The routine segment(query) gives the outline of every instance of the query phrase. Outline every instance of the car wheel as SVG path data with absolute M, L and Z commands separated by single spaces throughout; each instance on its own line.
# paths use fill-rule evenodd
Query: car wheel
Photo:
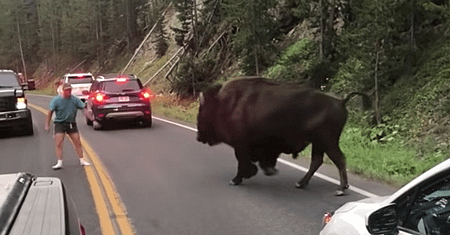
M 88 118 L 87 116 L 86 118 L 86 123 L 88 126 L 92 126 L 93 125 L 93 121 Z
M 150 118 L 148 119 L 144 119 L 143 122 L 143 126 L 146 127 L 151 127 L 152 125 L 152 119 Z
M 94 130 L 98 130 L 102 129 L 102 124 L 97 121 L 94 120 L 93 122 L 93 126 Z
M 34 134 L 33 125 L 31 114 L 31 112 L 27 119 L 27 123 L 23 129 L 23 134 L 26 135 L 32 135 Z

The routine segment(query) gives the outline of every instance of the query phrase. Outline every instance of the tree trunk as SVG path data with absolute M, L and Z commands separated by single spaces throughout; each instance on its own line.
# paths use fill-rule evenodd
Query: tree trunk
M 53 70 L 56 70 L 56 40 L 55 35 L 56 33 L 54 27 L 54 16 L 51 16 L 50 27 L 51 27 L 52 43 L 53 56 L 52 60 Z
M 197 27 L 196 29 L 197 21 L 197 6 L 196 1 L 198 0 L 193 0 L 193 17 L 192 22 L 193 36 L 195 51 L 199 50 L 198 40 L 197 33 Z
M 380 43 L 379 38 L 377 37 L 375 43 L 376 56 L 375 67 L 375 113 L 376 117 L 377 125 L 380 125 L 381 123 L 380 107 L 379 100 L 378 80 L 378 65 L 379 61 Z M 379 29 L 378 31 L 378 28 L 378 4 L 378 0 L 376 0 L 376 6 L 377 6 L 375 14 L 375 30 L 378 36 Z
M 330 54 L 331 54 L 332 48 L 332 43 L 334 35 L 334 28 L 335 8 L 335 0 L 332 0 L 330 6 L 330 13 L 328 21 L 328 26 L 326 31 L 325 42 L 324 55 L 327 59 Z
M 324 27 L 323 18 L 324 20 L 323 13 L 323 0 L 319 0 L 320 14 L 320 28 L 321 36 L 319 48 L 319 58 L 320 62 L 323 62 L 324 54 L 324 45 L 323 47 L 324 41 Z
M 411 25 L 410 31 L 411 43 L 411 47 L 414 51 L 415 49 L 415 38 L 414 33 L 415 29 L 414 26 L 414 22 L 415 12 L 414 14 L 415 8 L 415 1 L 413 0 L 411 0 L 410 5 L 411 3 L 411 17 L 410 21 Z
M 379 99 L 378 82 L 378 69 L 379 53 L 379 49 L 380 47 L 378 43 L 378 39 L 377 38 L 376 45 L 376 53 L 375 72 L 375 113 L 376 117 L 377 125 L 380 125 L 381 124 L 380 105 Z
M 17 28 L 18 40 L 19 46 L 21 57 L 22 62 L 23 66 L 23 73 L 25 81 L 21 81 L 21 82 L 25 82 L 28 79 L 26 65 L 24 58 L 23 50 L 22 45 L 22 43 L 20 31 L 20 25 L 18 19 L 18 17 L 16 17 Z

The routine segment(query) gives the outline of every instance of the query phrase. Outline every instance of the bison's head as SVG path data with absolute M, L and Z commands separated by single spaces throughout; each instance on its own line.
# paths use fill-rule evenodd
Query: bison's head
M 217 114 L 219 102 L 217 95 L 221 87 L 222 86 L 216 86 L 206 91 L 201 93 L 199 99 L 200 102 L 199 111 L 197 118 L 197 140 L 203 143 L 207 143 L 212 146 L 221 143 L 221 141 L 216 131 L 217 125 L 216 126 L 217 118 Z

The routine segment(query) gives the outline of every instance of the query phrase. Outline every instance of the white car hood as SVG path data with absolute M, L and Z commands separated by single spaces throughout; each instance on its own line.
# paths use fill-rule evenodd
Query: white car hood
M 355 207 L 361 207 L 361 206 L 366 209 L 370 207 L 371 208 L 370 204 L 374 204 L 374 206 L 379 206 L 379 205 L 384 203 L 389 197 L 390 196 L 384 196 L 380 197 L 377 197 L 362 199 L 358 201 L 353 202 L 349 202 L 345 204 L 341 207 L 335 211 L 335 214 L 340 213 L 347 212 L 354 209 L 359 209 Z
M 380 197 L 368 198 L 353 202 L 349 202 L 345 204 L 341 207 L 335 211 L 331 221 L 324 227 L 320 234 L 323 235 L 360 235 L 365 234 L 370 235 L 365 225 L 365 216 L 369 213 L 375 210 L 388 203 L 389 196 Z M 341 232 L 346 231 L 344 234 Z

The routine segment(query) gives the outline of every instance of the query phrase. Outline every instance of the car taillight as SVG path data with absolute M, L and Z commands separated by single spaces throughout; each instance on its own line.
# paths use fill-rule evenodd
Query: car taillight
M 100 93 L 99 93 L 95 95 L 95 100 L 99 102 L 103 102 L 104 100 L 104 95 Z
M 92 98 L 94 102 L 94 103 L 99 104 L 101 104 L 105 102 L 108 98 L 105 94 L 101 93 L 97 92 L 99 93 L 94 93 Z
M 143 100 L 149 100 L 153 98 L 154 96 L 150 90 L 146 89 L 146 90 L 141 91 L 140 96 L 142 101 Z
M 129 79 L 125 78 L 118 78 L 115 80 L 119 83 L 123 83 L 127 81 Z
M 331 221 L 333 214 L 332 212 L 328 212 L 324 214 L 322 221 L 322 227 L 329 223 Z

